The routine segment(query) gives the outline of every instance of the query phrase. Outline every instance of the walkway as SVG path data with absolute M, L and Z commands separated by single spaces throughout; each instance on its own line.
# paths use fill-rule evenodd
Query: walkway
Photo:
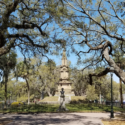
M 3 116 L 3 119 L 12 120 L 12 122 L 7 124 L 8 125 L 103 125 L 101 121 L 101 119 L 105 118 L 109 118 L 110 117 L 110 113 L 43 113 L 39 114 L 24 114 L 26 115 L 22 114 L 0 114 L 0 116 L 1 120 Z

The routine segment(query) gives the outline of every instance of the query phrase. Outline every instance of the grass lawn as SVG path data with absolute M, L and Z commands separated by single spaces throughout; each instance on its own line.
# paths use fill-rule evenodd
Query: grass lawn
M 35 104 L 37 105 L 33 104 L 29 104 L 31 105 L 21 105 L 20 107 L 14 106 L 15 107 L 11 107 L 8 109 L 0 110 L 0 112 L 5 113 L 16 113 L 14 112 L 19 113 L 36 113 L 34 112 L 41 113 L 48 113 L 57 112 L 56 110 L 58 109 L 59 105 L 57 104 L 53 105 L 47 104 L 40 104 L 42 105 Z M 67 112 L 110 112 L 111 107 L 109 106 L 102 105 L 96 104 L 86 104 L 83 103 L 79 104 L 66 104 L 66 108 L 70 110 Z M 125 112 L 125 109 L 117 108 L 119 107 L 114 107 L 114 112 L 118 111 L 122 111 Z
M 116 119 L 108 120 L 102 120 L 102 123 L 105 125 L 125 125 L 125 114 L 121 113 L 117 115 L 116 114 L 115 118 L 119 118 L 123 120 L 114 120 Z
M 76 101 L 81 100 L 85 100 L 85 97 L 83 96 L 71 96 L 71 101 Z
M 125 119 L 125 114 L 121 113 L 117 115 L 116 116 L 116 117 L 121 119 Z
M 6 125 L 12 122 L 13 121 L 8 121 L 10 120 L 6 121 L 0 121 L 0 125 Z
M 75 112 L 110 112 L 111 108 L 112 107 L 104 105 L 96 104 L 91 104 L 93 103 L 86 104 L 82 103 L 84 104 L 80 103 L 82 104 L 67 104 L 67 107 L 70 111 Z M 125 107 L 124 109 L 116 107 L 112 108 L 114 109 L 114 112 L 121 111 L 125 112 Z
M 39 102 L 49 102 L 58 101 L 58 97 L 56 96 L 52 96 L 50 97 L 46 97 L 42 100 Z
M 42 100 L 39 102 L 57 102 L 58 100 L 58 96 L 52 96 L 50 97 L 46 97 Z M 85 100 L 85 97 L 81 96 L 71 96 L 71 101 L 74 101 Z
M 8 109 L 0 110 L 0 112 L 7 113 L 44 113 L 55 112 L 58 107 L 58 105 L 52 105 L 44 104 L 40 105 L 36 104 L 37 105 L 33 104 L 29 104 L 31 105 L 23 105 L 19 107 L 15 106 L 16 107 L 11 107 Z
M 102 123 L 105 125 L 125 125 L 125 120 L 120 120 L 122 121 L 118 120 L 114 120 L 106 121 L 102 120 Z

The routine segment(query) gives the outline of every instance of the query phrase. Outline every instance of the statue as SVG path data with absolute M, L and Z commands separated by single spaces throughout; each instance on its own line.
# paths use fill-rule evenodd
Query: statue
M 60 98 L 60 105 L 58 109 L 56 110 L 59 111 L 68 111 L 68 110 L 65 106 L 65 98 L 64 91 L 65 93 L 64 88 L 62 88 L 60 92 L 61 93 Z

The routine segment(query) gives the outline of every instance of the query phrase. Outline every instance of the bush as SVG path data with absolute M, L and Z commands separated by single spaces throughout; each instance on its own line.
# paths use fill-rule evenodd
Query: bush
M 0 102 L 0 104 L 3 104 L 3 102 Z
M 25 95 L 22 96 L 17 98 L 17 101 L 22 102 L 28 102 L 28 97 Z M 31 95 L 30 98 L 31 101 L 34 97 L 34 95 Z
M 21 102 L 15 102 L 11 103 L 11 105 L 12 107 L 22 105 L 24 104 Z

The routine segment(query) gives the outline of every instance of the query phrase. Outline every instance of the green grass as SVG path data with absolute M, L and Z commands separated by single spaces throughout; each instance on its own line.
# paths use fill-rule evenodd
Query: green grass
M 5 113 L 41 113 L 39 112 L 43 113 L 41 112 L 47 113 L 52 112 L 56 112 L 56 110 L 58 107 L 58 105 L 47 105 L 43 104 L 43 105 L 32 104 L 30 105 L 25 105 L 18 107 L 14 106 L 16 107 L 11 107 L 8 109 L 0 110 L 0 112 Z
M 85 97 L 83 96 L 71 96 L 71 101 L 76 101 L 81 100 L 85 100 Z
M 39 102 L 57 102 L 58 101 L 58 97 L 56 96 L 52 96 L 50 97 L 46 97 L 42 100 Z M 85 97 L 81 96 L 71 96 L 71 101 L 74 101 L 85 100 Z
M 57 112 L 57 110 L 59 106 L 60 105 L 56 105 L 44 104 L 40 105 L 36 104 L 37 105 L 33 104 L 30 104 L 32 105 L 25 105 L 18 107 L 14 106 L 16 107 L 11 107 L 8 109 L 0 110 L 0 112 L 5 113 L 52 113 Z M 88 104 L 82 103 L 80 104 L 68 104 L 66 105 L 67 109 L 69 109 L 68 113 L 69 112 L 110 112 L 111 108 L 110 106 L 101 105 L 97 104 Z M 125 112 L 125 107 L 124 109 L 116 107 L 114 107 L 114 112 L 121 111 L 121 112 Z
M 49 102 L 58 101 L 58 97 L 56 96 L 52 96 L 50 97 L 46 97 L 42 100 L 39 102 Z
M 93 104 L 89 103 L 89 104 L 82 103 L 80 104 L 67 104 L 67 107 L 70 111 L 75 112 L 110 112 L 111 111 L 111 107 L 109 106 L 97 104 Z M 124 109 L 116 107 L 113 108 L 115 112 L 119 111 L 123 112 L 121 111 L 125 112 L 125 107 Z

